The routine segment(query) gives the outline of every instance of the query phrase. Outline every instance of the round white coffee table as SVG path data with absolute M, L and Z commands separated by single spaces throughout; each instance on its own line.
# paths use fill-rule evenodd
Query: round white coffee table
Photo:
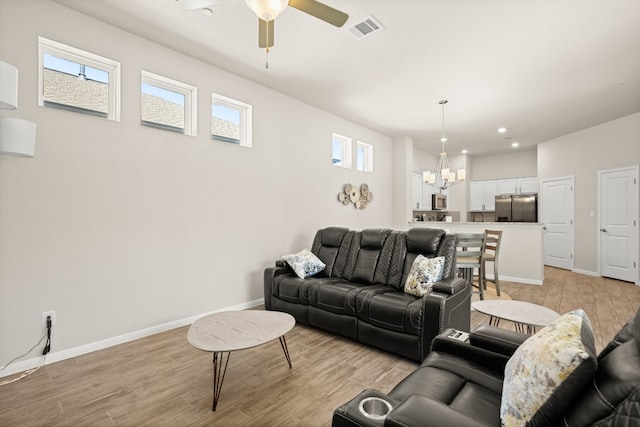
M 479 312 L 490 316 L 489 323 L 497 327 L 501 319 L 507 320 L 515 323 L 516 331 L 529 334 L 535 333 L 537 327 L 543 327 L 551 323 L 560 316 L 558 313 L 546 307 L 531 303 L 522 301 L 508 300 L 484 300 L 471 303 L 472 308 Z
M 187 339 L 191 345 L 201 350 L 213 353 L 213 398 L 212 411 L 216 410 L 226 370 L 231 352 L 255 347 L 276 339 L 279 339 L 290 369 L 292 366 L 284 335 L 294 327 L 296 321 L 290 314 L 274 311 L 251 310 L 219 312 L 205 316 L 195 321 L 188 330 Z

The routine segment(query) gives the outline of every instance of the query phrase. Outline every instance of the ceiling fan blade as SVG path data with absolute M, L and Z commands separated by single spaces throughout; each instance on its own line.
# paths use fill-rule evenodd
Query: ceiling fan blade
M 259 19 L 259 48 L 268 48 L 273 47 L 274 43 L 274 20 L 268 21 L 269 22 Z
M 329 23 L 337 27 L 342 27 L 348 18 L 348 14 L 321 3 L 315 0 L 290 0 L 289 6 L 311 15 L 319 19 Z
M 191 10 L 198 9 L 214 5 L 228 2 L 234 0 L 176 0 L 183 9 L 187 10 Z

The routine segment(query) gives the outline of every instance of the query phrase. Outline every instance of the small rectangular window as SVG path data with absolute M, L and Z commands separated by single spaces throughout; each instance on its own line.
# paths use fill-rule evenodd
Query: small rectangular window
M 252 106 L 248 104 L 226 97 L 216 94 L 212 94 L 212 110 L 211 131 L 212 139 L 235 144 L 245 147 L 252 147 Z
M 195 136 L 197 132 L 196 110 L 197 104 L 197 88 L 193 86 L 152 73 L 143 70 L 141 74 L 141 125 L 149 126 L 179 132 L 189 135 Z
M 41 37 L 39 37 L 39 105 L 49 107 L 62 109 L 102 117 L 117 121 L 120 121 L 120 63 L 116 61 L 103 57 Z
M 358 141 L 356 145 L 356 167 L 358 171 L 369 172 L 373 172 L 373 146 L 364 142 Z
M 352 168 L 352 157 L 351 153 L 352 149 L 352 139 L 335 133 L 333 133 L 332 138 L 332 165 L 347 168 Z

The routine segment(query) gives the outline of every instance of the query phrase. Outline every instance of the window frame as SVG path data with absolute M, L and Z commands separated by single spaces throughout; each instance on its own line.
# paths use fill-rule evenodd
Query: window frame
M 147 122 L 142 120 L 142 107 L 141 105 L 140 118 L 141 125 L 178 132 L 191 136 L 197 136 L 197 89 L 195 86 L 153 73 L 145 70 L 141 70 L 141 76 L 140 93 L 142 98 L 142 85 L 147 84 L 176 93 L 180 94 L 184 96 L 184 130 L 176 129 L 154 122 Z
M 216 137 L 211 130 L 209 132 L 213 140 L 232 144 L 247 148 L 252 148 L 252 105 L 214 92 L 212 91 L 210 117 L 211 115 L 210 127 L 212 128 L 214 116 L 213 111 L 213 106 L 218 105 L 238 111 L 240 113 L 239 134 L 239 143 L 237 143 L 223 139 L 220 136 Z
M 104 71 L 108 74 L 108 110 L 106 119 L 119 122 L 121 118 L 121 66 L 120 62 L 89 52 L 58 42 L 39 36 L 38 41 L 39 68 L 38 103 L 39 106 L 46 106 L 50 108 L 59 108 L 54 106 L 45 104 L 44 93 L 44 55 L 47 54 L 76 63 Z M 89 115 L 93 115 L 99 117 L 104 117 L 98 114 L 92 114 L 73 107 L 75 106 L 68 106 L 67 110 Z M 63 103 L 59 109 L 65 109 Z
M 362 141 L 356 141 L 356 170 L 362 172 L 373 173 L 373 145 Z M 358 151 L 360 149 L 362 149 L 364 154 L 363 161 L 363 167 L 361 170 L 359 166 L 359 162 Z
M 332 164 L 334 166 L 343 168 L 348 169 L 352 169 L 352 146 L 353 142 L 352 138 L 333 132 L 332 135 L 331 156 Z M 342 142 L 342 157 L 341 162 L 337 163 L 333 163 L 333 144 L 337 141 Z

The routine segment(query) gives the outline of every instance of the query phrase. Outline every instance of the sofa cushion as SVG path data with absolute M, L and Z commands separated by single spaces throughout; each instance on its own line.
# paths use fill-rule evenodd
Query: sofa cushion
M 379 257 L 383 246 L 391 230 L 385 229 L 366 229 L 361 232 L 359 247 L 355 254 L 355 263 L 351 280 L 360 283 L 372 284 L 374 281 L 374 277 Z
M 355 316 L 356 312 L 356 296 L 369 285 L 363 284 L 353 283 L 341 278 L 326 278 L 318 281 L 309 287 L 309 292 L 308 297 L 309 305 L 316 307 L 325 311 L 337 314 Z
M 612 341 L 598 356 L 598 364 L 595 378 L 586 385 L 579 396 L 567 410 L 563 422 L 569 426 L 576 426 L 591 425 L 606 418 L 612 422 L 604 425 L 638 425 L 638 406 L 632 394 L 640 392 L 640 338 L 640 309 L 635 317 L 625 324 Z M 620 419 L 617 423 L 616 417 L 611 417 L 612 407 L 619 407 Z M 624 415 L 624 405 L 629 405 L 632 413 Z
M 291 267 L 298 277 L 303 278 L 310 277 L 323 270 L 326 266 L 316 255 L 304 248 L 302 251 L 294 254 L 284 255 L 283 258 Z
M 389 395 L 393 399 L 402 401 L 414 394 L 418 394 L 446 405 L 455 411 L 462 413 L 487 425 L 500 425 L 499 415 L 500 399 L 502 387 L 502 377 L 500 373 L 488 370 L 481 365 L 472 360 L 446 353 L 432 352 L 422 365 L 393 388 Z
M 418 255 L 415 260 L 411 268 L 404 286 L 404 291 L 412 295 L 419 296 L 423 296 L 431 292 L 432 287 L 435 282 L 441 280 L 444 262 L 444 257 L 427 258 L 422 255 Z
M 314 239 L 311 250 L 326 265 L 325 269 L 320 274 L 320 275 L 329 277 L 334 276 L 339 252 L 345 237 L 349 231 L 347 228 L 339 227 L 328 227 L 324 229 L 318 230 Z M 343 266 L 337 266 L 339 271 L 338 274 L 340 273 Z
M 516 351 L 506 365 L 500 415 L 503 425 L 507 427 L 526 424 L 537 425 L 556 425 L 566 408 L 593 377 L 596 367 L 596 361 L 593 332 L 588 318 L 584 310 L 576 310 L 565 314 L 524 342 Z
M 415 228 L 408 230 L 406 236 L 406 251 L 403 262 L 403 270 L 400 285 L 401 290 L 406 283 L 407 278 L 418 255 L 422 255 L 428 258 L 432 258 L 436 256 L 441 245 L 442 240 L 445 236 L 445 231 L 441 229 L 423 228 Z
M 276 297 L 286 302 L 299 304 L 308 305 L 308 286 L 311 284 L 310 279 L 302 279 L 292 274 L 278 275 L 274 278 L 273 293 Z
M 387 286 L 376 285 L 364 290 L 357 294 L 356 303 L 357 315 L 359 320 L 382 329 L 414 335 L 418 335 L 422 319 L 422 299 Z

